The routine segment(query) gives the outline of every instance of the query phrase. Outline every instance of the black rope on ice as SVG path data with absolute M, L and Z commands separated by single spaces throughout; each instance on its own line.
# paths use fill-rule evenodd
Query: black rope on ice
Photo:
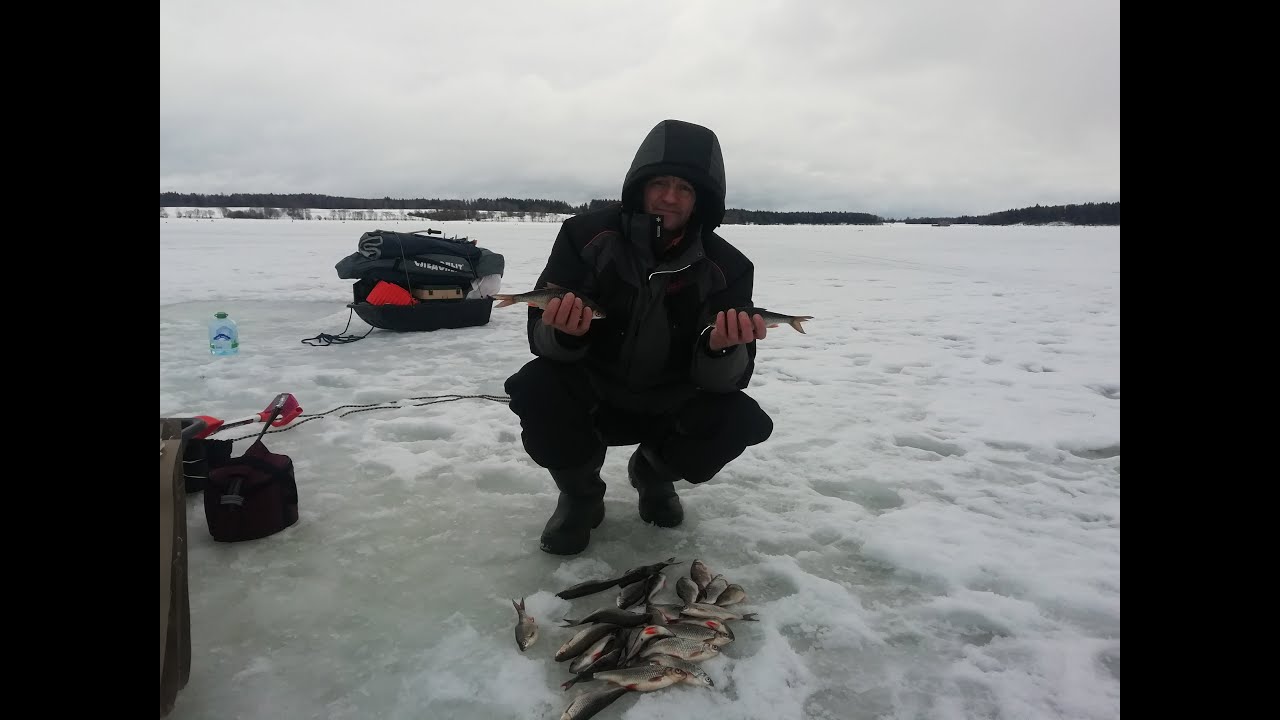
M 315 347 L 336 344 L 344 344 L 357 341 L 366 337 L 375 329 L 371 326 L 367 332 L 363 335 L 358 336 L 345 334 L 349 328 L 353 314 L 353 310 L 349 309 L 349 316 L 347 325 L 342 332 L 336 335 L 321 333 L 314 337 L 301 340 L 301 343 Z
M 408 398 L 410 400 L 421 400 L 426 401 L 407 405 L 401 405 L 399 399 L 380 403 L 362 405 L 354 404 L 341 405 L 323 413 L 309 414 L 303 414 L 299 416 L 299 421 L 280 428 L 270 429 L 262 434 L 271 434 L 288 431 L 308 422 L 330 415 L 346 408 L 354 408 L 341 413 L 335 416 L 340 418 L 348 415 L 375 410 L 404 408 L 409 407 L 421 407 L 446 402 L 450 402 L 466 399 L 480 399 L 503 403 L 510 403 L 510 396 L 486 394 L 467 395 L 449 394 L 451 395 L 427 396 Z M 234 441 L 259 436 L 259 432 L 252 432 L 246 435 L 230 439 Z

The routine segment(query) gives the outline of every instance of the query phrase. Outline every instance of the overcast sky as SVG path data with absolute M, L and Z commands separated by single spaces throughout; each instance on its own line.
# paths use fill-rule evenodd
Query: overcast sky
M 718 134 L 724 154 L 730 207 L 777 210 L 843 210 L 886 216 L 983 214 L 1027 206 L 1120 200 L 1120 0 L 646 0 L 639 3 L 601 0 L 287 2 L 283 0 L 165 0 L 160 6 L 160 190 L 196 193 L 269 192 L 415 198 L 537 197 L 581 203 L 593 198 L 616 198 L 637 146 L 655 123 L 670 117 L 708 126 Z

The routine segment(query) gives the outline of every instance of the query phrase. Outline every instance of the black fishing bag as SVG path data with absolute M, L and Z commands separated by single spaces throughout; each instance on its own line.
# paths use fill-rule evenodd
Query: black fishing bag
M 210 470 L 204 497 L 205 513 L 209 531 L 216 542 L 234 542 L 259 539 L 281 531 L 297 522 L 299 501 L 293 463 L 289 456 L 270 452 L 259 438 L 244 454 Z

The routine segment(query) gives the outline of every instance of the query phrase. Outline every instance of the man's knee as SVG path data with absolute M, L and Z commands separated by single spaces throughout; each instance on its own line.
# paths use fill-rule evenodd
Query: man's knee
M 744 392 L 738 391 L 731 393 L 705 397 L 681 422 L 687 430 L 698 433 L 721 434 L 740 439 L 744 447 L 762 443 L 770 437 L 774 423 L 756 401 Z
M 544 467 L 553 468 L 575 467 L 589 461 L 599 443 L 592 429 L 589 414 L 589 398 L 583 395 L 584 375 L 580 368 L 536 357 L 507 379 L 503 386 L 511 399 L 509 407 L 520 419 L 522 441 L 526 451 L 535 462 Z
M 562 414 L 569 410 L 568 406 L 579 404 L 571 389 L 572 380 L 570 376 L 577 368 L 541 358 L 535 358 L 506 380 L 503 387 L 511 399 L 510 409 L 522 418 L 527 414 Z
M 666 441 L 664 457 L 670 465 L 678 469 L 685 480 L 693 484 L 708 482 L 729 462 L 737 458 L 749 446 L 760 444 L 769 438 L 773 429 L 773 422 L 755 400 L 740 392 L 705 398 L 682 417 L 675 434 Z
M 762 443 L 771 436 L 773 429 L 773 422 L 769 415 L 759 405 L 756 401 L 743 393 L 738 393 L 748 403 L 743 412 L 744 436 L 749 440 L 745 443 L 749 446 Z
M 536 358 L 526 364 L 514 374 L 507 378 L 504 384 L 504 389 L 514 402 L 519 401 L 546 388 L 549 382 L 554 382 L 554 369 L 550 367 L 551 363 L 543 358 Z
M 764 442 L 771 436 L 773 429 L 773 424 L 772 420 L 764 410 L 753 400 L 754 409 L 754 413 L 751 417 L 746 434 L 748 446 L 756 445 Z

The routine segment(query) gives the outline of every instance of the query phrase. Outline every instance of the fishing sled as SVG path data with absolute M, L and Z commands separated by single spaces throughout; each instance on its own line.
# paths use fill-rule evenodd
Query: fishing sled
M 489 322 L 493 304 L 492 297 L 468 299 L 461 295 L 460 287 L 446 286 L 451 292 L 442 292 L 437 288 L 426 291 L 441 294 L 439 298 L 431 298 L 409 303 L 378 302 L 379 296 L 387 294 L 386 284 L 406 291 L 402 297 L 418 299 L 404 284 L 364 279 L 353 285 L 354 300 L 347 305 L 365 322 L 373 327 L 402 332 L 423 331 L 484 325 Z M 370 295 L 374 295 L 374 302 L 369 301 Z
M 492 295 L 499 290 L 504 267 L 504 256 L 482 248 L 466 237 L 437 237 L 441 231 L 430 230 L 408 233 L 375 230 L 363 234 L 358 243 L 358 251 L 342 259 L 334 266 L 340 279 L 353 279 L 353 301 L 347 306 L 365 322 L 374 327 L 395 331 L 428 331 L 484 325 L 489 322 L 493 304 Z

